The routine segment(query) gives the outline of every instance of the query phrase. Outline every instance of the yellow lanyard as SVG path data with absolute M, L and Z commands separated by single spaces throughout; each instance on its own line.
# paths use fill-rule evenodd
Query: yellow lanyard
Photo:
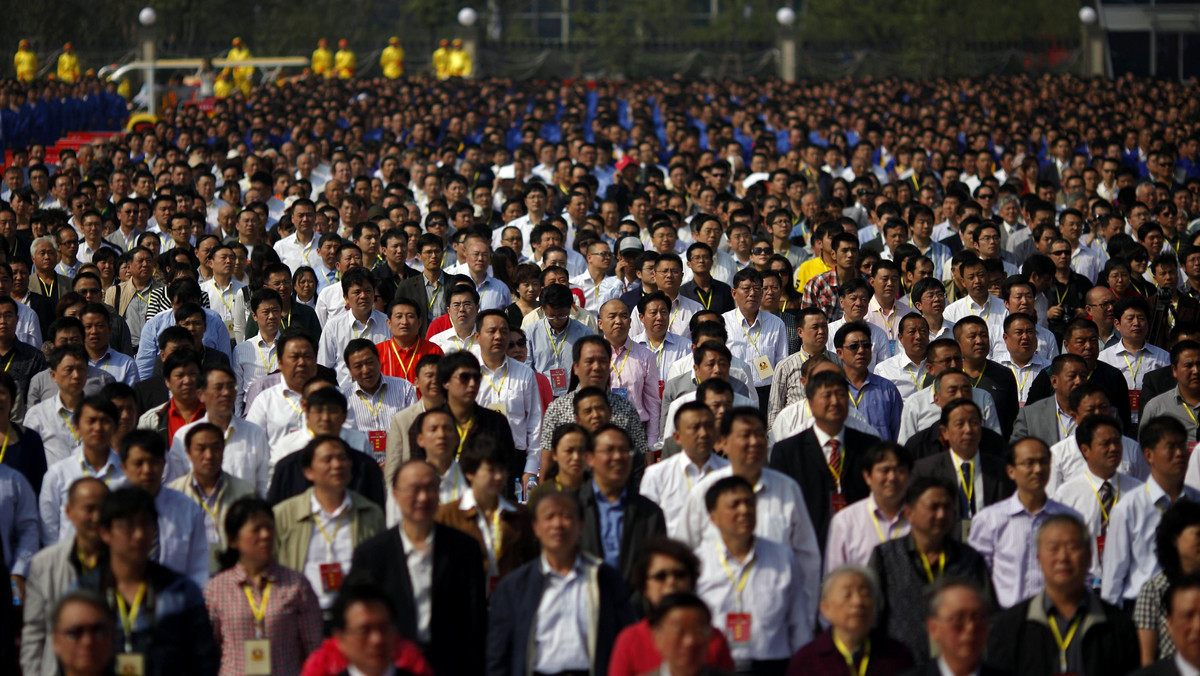
M 710 309 L 715 289 L 709 291 L 707 300 L 705 299 L 703 291 L 698 286 L 696 289 L 696 294 L 702 305 L 706 310 Z
M 126 651 L 131 653 L 132 634 L 147 588 L 145 581 L 139 585 L 139 587 L 131 606 L 127 608 L 125 600 L 118 590 L 115 594 L 120 621 L 123 629 L 126 647 Z
M 498 503 L 492 515 L 492 548 L 494 559 L 498 569 L 501 551 L 501 542 L 500 521 L 501 509 Z
M 4 432 L 4 438 L 2 447 L 0 447 L 0 463 L 1 465 L 6 454 L 7 447 L 9 443 L 10 434 L 12 433 L 11 426 Z
M 862 388 L 860 389 L 859 396 L 857 400 L 855 400 L 852 392 L 849 396 L 851 402 L 857 410 L 864 396 L 866 386 L 870 383 L 864 383 Z
M 378 406 L 372 406 L 371 400 L 364 396 L 361 391 L 355 392 L 358 396 L 368 408 L 372 416 L 374 422 L 378 422 L 378 417 L 379 413 L 382 409 L 382 399 L 386 392 L 387 383 L 385 382 L 381 384 L 379 391 L 379 401 Z
M 1189 416 L 1193 421 L 1194 425 L 1200 426 L 1200 422 L 1197 421 L 1197 418 L 1189 405 L 1185 402 L 1181 402 L 1181 406 L 1188 412 Z
M 905 367 L 905 369 L 914 383 L 918 391 L 923 389 L 915 374 L 921 371 L 921 367 L 918 367 L 916 372 L 913 371 L 911 365 Z
M 218 295 L 221 300 L 223 304 L 229 312 L 230 319 L 232 320 L 234 313 L 233 309 L 230 303 L 225 300 L 225 293 L 218 288 L 214 281 L 214 287 L 218 291 Z M 230 284 L 229 291 L 232 296 L 233 290 L 232 283 Z
M 986 321 L 988 319 L 990 312 L 990 308 L 988 304 L 990 302 L 990 298 L 986 299 L 982 305 L 984 309 L 983 313 L 977 314 L 970 304 L 971 301 L 968 296 L 968 302 L 967 306 L 968 310 L 971 315 L 980 317 Z
M 411 349 L 411 356 L 407 366 L 404 363 L 396 343 L 395 339 L 389 341 L 396 358 L 398 365 L 401 369 L 403 377 L 410 379 L 411 369 L 415 362 L 419 350 L 420 340 L 418 336 L 418 339 Z
M 549 327 L 549 323 L 547 322 L 544 327 L 551 344 L 552 349 L 556 358 L 558 358 L 562 349 L 562 347 L 565 343 L 567 330 L 564 328 L 562 339 L 556 345 L 552 334 Z
M 287 395 L 285 390 L 285 392 L 281 393 L 282 398 L 289 404 L 297 414 L 303 418 L 303 413 L 302 409 L 296 406 Z
M 67 427 L 68 430 L 72 435 L 76 442 L 80 442 L 81 438 L 78 432 L 74 426 L 71 422 L 68 416 L 60 410 L 59 413 Z
M 4 371 L 7 372 L 13 361 L 15 357 L 16 351 L 15 348 L 4 366 Z
M 740 580 L 736 580 L 729 566 L 721 544 L 719 543 L 715 545 L 717 551 L 719 560 L 728 578 L 734 585 L 737 606 L 740 609 L 742 605 L 742 593 L 747 583 L 754 562 L 753 558 L 743 569 Z
M 1060 671 L 1065 673 L 1067 669 L 1067 651 L 1078 629 L 1080 613 L 1077 612 L 1069 625 L 1069 628 L 1065 638 L 1061 634 L 1055 617 L 1050 617 L 1049 622 L 1053 636 L 1059 649 L 1059 661 Z
M 95 568 L 95 564 L 89 565 L 83 554 L 76 550 L 76 557 L 80 565 L 82 571 L 85 575 L 90 572 Z
M 292 313 L 288 313 L 281 316 L 281 323 L 284 329 L 290 328 Z
M 1100 507 L 1103 522 L 1106 526 L 1109 521 L 1109 513 L 1105 508 L 1103 502 L 1100 497 L 1097 488 L 1092 480 L 1090 473 L 1086 473 L 1085 475 Z M 1113 507 L 1115 508 L 1120 494 L 1120 480 L 1119 475 L 1116 475 L 1116 485 L 1114 491 Z
M 924 567 L 929 582 L 932 583 L 936 580 L 931 563 L 924 553 L 918 549 L 918 552 Z M 940 577 L 944 573 L 945 563 L 945 554 L 944 551 L 939 553 L 938 562 L 938 570 L 937 577 Z
M 1076 421 L 1072 418 L 1068 417 L 1070 425 L 1062 425 L 1062 417 L 1061 410 L 1056 406 L 1056 417 L 1059 427 L 1063 434 L 1064 439 L 1069 436 L 1076 426 Z
M 962 484 L 964 493 L 969 503 L 973 502 L 973 496 L 975 472 L 975 461 L 971 459 L 968 463 L 970 470 L 970 481 L 964 475 L 961 468 L 961 464 L 956 463 L 956 470 Z
M 342 525 L 346 512 L 343 512 L 336 520 L 332 536 L 327 533 L 321 522 L 321 517 L 320 513 L 314 515 L 314 519 L 322 536 L 326 542 L 331 553 L 333 549 L 335 539 Z
M 1019 374 L 1020 368 L 1014 364 L 1010 364 L 1009 368 L 1018 384 L 1018 396 L 1025 390 L 1025 384 L 1027 383 L 1032 372 L 1031 364 L 1026 369 L 1024 379 L 1020 378 Z
M 214 492 L 216 499 L 215 509 L 210 509 L 206 498 L 197 486 L 197 493 L 199 496 L 199 503 L 207 514 L 212 520 L 214 526 L 219 533 L 221 529 L 220 514 L 221 510 L 220 495 L 224 488 L 223 485 Z
M 104 371 L 107 372 L 107 366 L 111 361 L 111 352 L 107 352 L 102 360 L 101 360 L 95 365 Z
M 268 606 L 271 584 L 268 580 L 263 589 L 261 604 L 256 604 L 250 583 L 244 584 L 243 588 L 247 598 L 254 621 L 259 628 L 265 628 L 265 621 L 266 611 Z
M 51 281 L 48 288 L 47 287 L 46 283 L 42 280 L 40 276 L 36 276 L 43 290 L 43 295 L 47 297 L 53 297 L 54 293 L 55 281 Z
M 373 316 L 368 318 L 367 322 L 365 323 L 362 332 L 355 330 L 352 322 L 351 328 L 355 338 L 360 338 L 361 336 L 369 331 L 373 323 Z
M 80 461 L 81 468 L 85 476 L 96 478 L 102 481 L 107 487 L 108 483 L 108 479 L 112 469 L 112 464 L 106 464 L 103 476 L 93 472 L 87 463 L 86 459 L 81 454 Z
M 1144 349 L 1139 355 L 1135 365 L 1130 362 L 1127 354 L 1122 354 L 1125 361 L 1130 372 L 1131 380 L 1135 389 L 1137 386 L 1137 376 L 1141 366 L 1142 360 L 1145 354 Z
M 505 372 L 503 377 L 502 377 L 498 386 L 494 384 L 493 380 L 484 373 L 483 378 L 495 394 L 499 397 L 502 395 L 503 388 L 510 370 L 507 366 L 507 357 L 505 363 Z
M 881 543 L 884 543 L 894 538 L 892 532 L 894 527 L 889 523 L 886 535 L 884 531 L 881 527 L 873 509 L 872 508 L 869 512 Z M 896 523 L 897 527 L 902 525 L 905 521 L 902 516 L 901 519 Z
M 761 337 L 762 327 L 761 319 L 759 317 L 759 328 L 754 338 L 750 337 L 747 329 L 744 323 L 740 326 L 743 330 L 744 335 L 748 341 L 759 355 L 762 356 L 761 352 L 757 347 L 757 338 Z
M 632 350 L 631 345 L 627 345 L 626 347 L 624 356 L 619 367 L 618 367 L 614 361 L 611 365 L 615 373 L 617 381 L 619 382 Z
M 856 670 L 854 665 L 853 654 L 836 636 L 832 636 L 836 648 L 845 660 L 850 670 L 852 676 L 857 672 L 857 676 L 865 676 L 868 666 L 869 660 L 870 644 L 869 639 L 865 644 L 863 652 L 863 657 Z
M 427 308 L 427 313 L 431 311 L 432 307 L 435 303 L 437 297 L 441 290 L 441 285 L 435 285 L 434 290 L 430 297 Z
M 894 326 L 897 310 L 893 305 L 892 318 L 889 322 L 888 317 L 884 314 L 881 307 L 878 311 L 881 318 L 885 324 L 889 337 L 894 339 L 895 335 L 892 330 L 893 324 Z
M 277 356 L 276 354 L 272 354 L 269 361 L 263 352 L 260 345 L 254 345 L 257 351 L 266 373 L 270 373 L 273 371 L 273 367 L 276 362 Z M 269 346 L 268 348 L 269 352 L 273 346 Z
M 451 337 L 459 351 L 469 351 L 475 341 L 475 334 L 472 334 L 464 344 L 458 337 L 455 332 Z
M 460 426 L 456 420 L 455 424 L 459 439 L 456 455 L 456 459 L 461 455 L 466 438 L 473 424 L 473 419 L 469 419 L 464 425 Z
M 460 473 L 457 469 L 457 467 L 452 467 L 454 481 L 452 485 L 451 496 L 449 502 L 454 502 L 457 498 L 458 489 L 460 481 Z M 461 442 L 460 447 L 461 449 Z

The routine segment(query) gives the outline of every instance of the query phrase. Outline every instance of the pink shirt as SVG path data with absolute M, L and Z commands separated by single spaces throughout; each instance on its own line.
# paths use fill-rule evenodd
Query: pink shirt
M 657 442 L 659 435 L 659 423 L 661 404 L 660 377 L 654 353 L 648 348 L 627 338 L 624 345 L 612 351 L 610 385 L 613 392 L 628 399 L 637 411 L 646 428 L 648 445 L 652 446 Z

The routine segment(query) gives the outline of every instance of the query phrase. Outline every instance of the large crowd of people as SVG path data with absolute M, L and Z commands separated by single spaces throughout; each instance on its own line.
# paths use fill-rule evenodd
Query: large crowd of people
M 166 107 L 155 126 L 47 156 L 44 144 L 16 148 L 0 184 L 0 540 L 11 586 L 0 590 L 0 661 L 27 676 L 214 674 L 762 675 L 1195 674 L 1200 667 L 1200 424 L 1200 93 L 1169 82 L 1013 76 L 968 81 L 778 82 L 699 81 L 553 82 L 302 79 L 234 92 L 211 109 Z M 8 83 L 0 96 L 52 91 L 51 85 Z

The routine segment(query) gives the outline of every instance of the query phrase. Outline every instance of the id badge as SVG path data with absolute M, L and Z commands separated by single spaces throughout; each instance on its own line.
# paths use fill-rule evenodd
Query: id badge
M 256 639 L 244 641 L 244 673 L 248 676 L 271 676 L 271 649 L 269 639 Z
M 888 344 L 889 342 L 889 354 L 894 357 L 897 353 L 897 339 L 889 339 Z
M 232 337 L 234 333 L 234 325 L 232 319 L 224 321 L 225 326 L 230 336 Z
M 140 653 L 121 653 L 116 656 L 116 664 L 115 673 L 119 676 L 145 676 L 145 666 L 144 655 Z
M 963 543 L 967 542 L 970 534 L 971 523 L 971 519 L 961 519 L 960 521 L 961 535 L 961 539 Z
M 368 436 L 372 451 L 377 455 L 382 455 L 386 453 L 387 432 L 380 430 L 368 431 Z
M 773 376 L 774 371 L 769 358 L 765 356 L 759 356 L 754 363 L 754 367 L 757 375 L 760 380 L 765 380 Z
M 1106 535 L 1101 535 L 1096 538 L 1097 553 L 1102 556 L 1105 548 Z
M 612 388 L 610 392 L 628 400 L 629 396 L 628 388 L 625 388 Z
M 566 369 L 550 369 L 550 378 L 553 389 L 563 389 L 567 387 L 568 379 L 567 380 Z
M 1190 457 L 1194 450 L 1197 444 L 1197 441 L 1189 441 L 1187 444 L 1187 450 L 1189 457 Z
M 847 506 L 847 502 L 845 494 L 841 492 L 835 492 L 831 494 L 831 509 L 834 514 L 839 512 Z
M 319 571 L 322 582 L 323 591 L 326 593 L 331 593 L 339 591 L 343 580 L 343 569 L 341 563 L 328 563 L 319 565 Z
M 727 625 L 726 634 L 731 643 L 748 643 L 751 639 L 751 615 L 748 613 L 729 613 L 727 616 Z
M 665 381 L 659 379 L 658 384 L 658 389 L 659 397 L 661 400 L 665 387 Z
M 503 416 L 507 417 L 507 410 L 505 402 L 500 401 L 496 401 L 489 404 L 487 407 L 489 409 L 497 412 Z
M 1137 390 L 1129 389 L 1129 399 L 1131 410 L 1136 413 L 1140 411 L 1140 398 L 1141 390 Z

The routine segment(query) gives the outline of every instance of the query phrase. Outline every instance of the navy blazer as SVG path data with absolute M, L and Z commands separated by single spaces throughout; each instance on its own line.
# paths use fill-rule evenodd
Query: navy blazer
M 535 645 L 538 608 L 545 583 L 541 556 L 525 564 L 502 579 L 490 599 L 487 637 L 486 676 L 525 676 L 532 671 L 534 656 L 528 653 Z M 596 640 L 591 673 L 600 676 L 608 673 L 608 662 L 617 637 L 621 630 L 635 622 L 634 612 L 629 602 L 629 592 L 618 571 L 602 562 L 596 572 L 598 587 L 598 609 L 592 609 Z M 474 672 L 444 672 L 436 673 L 478 673 Z

